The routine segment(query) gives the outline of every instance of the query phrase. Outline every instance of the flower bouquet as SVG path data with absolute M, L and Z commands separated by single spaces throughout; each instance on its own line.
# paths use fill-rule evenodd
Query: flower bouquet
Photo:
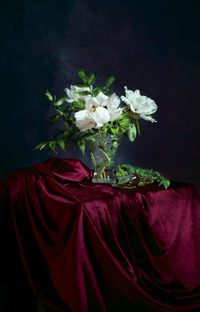
M 94 165 L 94 171 L 93 182 L 110 183 L 114 185 L 132 187 L 134 184 L 134 178 L 139 177 L 138 185 L 142 185 L 149 183 L 157 182 L 167 188 L 170 182 L 155 171 L 138 168 L 128 164 L 118 165 L 115 172 L 115 156 L 123 135 L 127 136 L 132 143 L 135 139 L 138 133 L 140 135 L 139 119 L 141 118 L 153 123 L 157 121 L 151 115 L 157 111 L 157 105 L 153 100 L 145 96 L 141 95 L 139 90 L 132 91 L 125 86 L 125 94 L 120 97 L 112 91 L 111 84 L 115 81 L 115 76 L 110 76 L 107 80 L 104 86 L 93 87 L 96 79 L 96 72 L 89 76 L 84 69 L 79 69 L 78 73 L 80 80 L 70 87 L 65 89 L 66 96 L 57 100 L 55 95 L 50 94 L 47 90 L 45 94 L 55 107 L 56 114 L 50 118 L 49 122 L 52 126 L 61 119 L 63 123 L 62 129 L 57 131 L 52 140 L 43 142 L 36 146 L 34 150 L 40 150 L 44 149 L 49 153 L 52 151 L 56 153 L 59 146 L 65 152 L 68 148 L 68 143 L 71 141 L 75 148 L 79 147 L 83 155 L 87 145 Z

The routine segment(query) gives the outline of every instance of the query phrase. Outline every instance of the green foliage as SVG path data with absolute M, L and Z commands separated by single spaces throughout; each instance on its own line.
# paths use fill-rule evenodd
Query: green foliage
M 56 109 L 57 113 L 61 116 L 60 117 L 65 119 L 66 114 L 65 113 L 61 108 L 57 108 L 59 109 Z
M 119 121 L 119 125 L 122 129 L 127 128 L 127 125 L 129 127 L 130 122 L 130 118 L 127 116 L 123 116 L 122 114 L 122 117 Z
M 85 96 L 92 94 L 90 93 L 92 92 L 86 91 L 81 91 L 77 93 L 80 95 Z
M 113 148 L 117 149 L 119 144 L 118 143 L 117 141 L 113 141 L 112 146 L 113 144 Z
M 37 151 L 39 151 L 45 148 L 48 144 L 48 142 L 42 142 L 38 144 L 34 149 Z
M 135 140 L 137 133 L 136 129 L 135 124 L 130 124 L 128 131 L 128 137 L 131 142 L 133 142 Z
M 56 142 L 54 141 L 50 141 L 49 144 L 50 149 L 54 152 L 57 153 L 56 146 Z
M 138 120 L 137 119 L 135 120 L 137 129 L 139 135 L 141 135 L 140 130 L 140 128 Z
M 85 84 L 81 82 L 76 82 L 74 85 L 80 88 L 83 88 L 88 87 L 88 84 Z
M 114 76 L 110 76 L 107 80 L 106 85 L 106 87 L 108 87 L 115 81 L 115 77 Z
M 63 117 L 59 114 L 52 116 L 49 120 L 50 125 L 54 125 L 58 120 L 62 118 Z
M 49 101 L 53 102 L 53 97 L 48 90 L 45 92 L 45 95 Z
M 127 108 L 124 108 L 122 113 L 116 120 L 108 122 L 99 129 L 92 128 L 86 131 L 82 132 L 76 127 L 74 115 L 76 112 L 85 109 L 85 103 L 82 97 L 86 96 L 90 95 L 96 97 L 101 92 L 108 96 L 109 96 L 114 92 L 110 87 L 115 80 L 115 76 L 110 76 L 106 81 L 104 86 L 93 87 L 98 73 L 95 72 L 90 75 L 83 69 L 79 67 L 78 74 L 80 81 L 76 82 L 74 85 L 81 89 L 78 93 L 81 97 L 69 104 L 67 97 L 63 97 L 57 100 L 55 95 L 52 95 L 49 91 L 45 91 L 45 95 L 49 101 L 54 105 L 55 113 L 49 120 L 50 125 L 57 125 L 59 126 L 55 134 L 51 140 L 40 143 L 35 148 L 36 151 L 44 150 L 48 153 L 57 153 L 57 149 L 60 148 L 64 151 L 67 151 L 68 143 L 71 142 L 75 148 L 79 148 L 83 155 L 84 155 L 87 145 L 90 148 L 91 156 L 95 166 L 99 168 L 100 175 L 104 175 L 104 169 L 113 165 L 113 157 L 118 147 L 123 134 L 127 135 L 130 141 L 132 142 L 136 139 L 137 133 L 140 135 L 140 129 L 138 120 L 139 116 L 131 111 Z M 124 176 L 127 181 L 129 173 L 139 174 L 141 178 L 140 185 L 144 185 L 147 183 L 157 183 L 167 189 L 171 183 L 166 179 L 158 173 L 160 172 L 134 167 L 125 163 L 125 165 L 118 166 L 117 176 L 120 177 Z M 96 148 L 100 151 L 98 162 L 94 155 Z M 110 148 L 108 149 L 105 138 L 110 137 Z M 82 88 L 89 88 L 85 90 L 81 90 Z M 103 160 L 100 158 L 103 154 Z
M 78 74 L 81 79 L 81 81 L 82 79 L 84 83 L 87 84 L 88 84 L 88 76 L 85 71 L 85 69 L 84 71 L 81 67 L 80 69 L 79 67 Z
M 60 146 L 63 151 L 67 151 L 68 146 L 66 141 L 65 140 L 60 138 L 60 139 L 57 140 L 57 144 Z
M 91 75 L 88 80 L 88 83 L 89 85 L 93 84 L 96 78 L 97 74 L 97 72 L 95 72 L 92 74 Z
M 130 174 L 135 174 L 139 175 L 140 179 L 139 186 L 143 186 L 147 184 L 156 183 L 158 183 L 159 186 L 163 186 L 166 190 L 170 185 L 170 181 L 162 176 L 158 171 L 154 171 L 151 169 L 144 169 L 137 167 L 135 167 L 129 164 L 123 164 L 122 166 L 118 165 L 118 170 L 116 174 L 118 177 Z
M 77 143 L 83 155 L 84 155 L 85 151 L 85 146 L 86 148 L 85 144 L 85 140 L 83 138 L 79 140 L 78 141 Z
M 97 96 L 99 92 L 103 92 L 103 89 L 101 87 L 97 87 L 93 89 L 93 96 Z
M 45 95 L 49 101 L 51 101 L 55 108 L 56 114 L 55 114 L 49 118 L 49 124 L 54 125 L 59 122 L 63 121 L 63 129 L 57 131 L 52 139 L 48 141 L 38 144 L 34 149 L 38 151 L 44 149 L 48 154 L 52 151 L 57 154 L 57 148 L 60 147 L 64 151 L 66 151 L 68 146 L 68 142 L 71 141 L 75 148 L 79 147 L 82 153 L 85 153 L 86 146 L 86 142 L 94 144 L 98 135 L 98 129 L 91 129 L 85 132 L 85 134 L 81 133 L 75 125 L 74 112 L 85 109 L 85 104 L 83 100 L 79 99 L 71 103 L 67 103 L 67 97 L 63 97 L 57 100 L 55 95 L 52 95 L 49 91 L 45 91 Z M 115 80 L 115 76 L 110 76 L 107 80 L 105 86 L 93 88 L 92 87 L 96 79 L 97 73 L 95 72 L 89 76 L 83 68 L 79 68 L 78 75 L 81 80 L 75 83 L 76 86 L 80 88 L 90 88 L 91 92 L 86 90 L 78 92 L 80 96 L 86 96 L 91 94 L 93 96 L 97 96 L 99 92 L 109 95 L 112 91 L 109 87 Z M 116 123 L 114 124 L 111 122 L 106 124 L 102 127 L 102 131 L 103 135 L 112 135 L 113 145 L 112 147 L 113 151 L 117 149 L 118 144 L 117 142 L 121 135 L 125 129 L 125 125 L 121 119 L 121 125 Z M 127 124 L 127 120 L 125 123 Z
M 163 177 L 160 179 L 159 186 L 164 186 L 165 190 L 166 189 L 170 186 L 170 181 L 167 179 Z
M 58 107 L 62 105 L 66 102 L 67 102 L 67 99 L 68 98 L 64 97 L 58 100 L 58 101 L 53 104 Z
M 127 171 L 123 169 L 119 164 L 118 166 L 118 172 L 117 170 L 116 175 L 117 177 L 126 175 L 129 173 Z
M 81 100 L 80 99 L 78 100 L 73 102 L 74 109 L 76 110 L 80 110 L 85 109 L 85 103 Z

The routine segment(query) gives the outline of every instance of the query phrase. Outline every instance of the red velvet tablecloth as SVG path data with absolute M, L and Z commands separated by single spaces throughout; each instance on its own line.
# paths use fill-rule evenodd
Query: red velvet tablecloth
M 53 158 L 44 163 L 34 165 L 30 168 L 10 172 L 6 180 L 0 183 L 0 199 L 1 207 L 7 205 L 7 209 L 11 209 L 18 246 L 25 270 L 33 290 L 39 301 L 51 311 L 73 312 L 104 311 L 200 311 L 200 198 L 194 186 L 173 182 L 168 190 L 151 185 L 130 190 L 121 190 L 108 185 L 93 184 L 91 180 L 93 172 L 78 160 Z

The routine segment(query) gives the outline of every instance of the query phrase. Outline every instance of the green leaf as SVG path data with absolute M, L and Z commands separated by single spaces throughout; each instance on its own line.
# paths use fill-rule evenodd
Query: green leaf
M 36 150 L 41 150 L 48 145 L 49 142 L 43 142 L 39 144 L 33 149 Z
M 57 140 L 57 144 L 60 146 L 63 151 L 67 151 L 68 146 L 66 141 L 62 139 L 58 139 L 60 140 Z
M 115 121 L 121 120 L 122 119 L 125 117 L 123 113 L 120 115 L 120 116 L 115 119 Z
M 65 128 L 63 130 L 59 131 L 55 134 L 54 138 L 58 136 L 60 136 L 60 139 L 66 139 L 66 136 L 67 138 L 70 134 L 71 130 L 69 123 L 66 121 L 64 121 L 64 124 Z
M 85 140 L 82 139 L 78 141 L 78 145 L 83 155 L 84 155 L 85 151 Z
M 62 98 L 53 104 L 58 107 L 62 105 L 63 105 L 63 103 L 67 102 L 67 97 L 64 97 Z
M 97 145 L 96 145 L 95 141 L 91 140 L 89 142 L 89 148 L 91 153 L 91 157 L 93 152 L 94 153 L 96 149 Z
M 94 142 L 96 141 L 94 137 L 86 137 L 86 140 Z
M 78 94 L 83 96 L 90 95 L 92 93 L 88 91 L 81 91 L 79 92 L 78 93 Z
M 68 113 L 70 116 L 70 114 L 73 110 L 73 107 L 68 107 L 68 106 L 64 108 L 63 111 L 64 113 Z
M 159 186 L 164 186 L 165 190 L 166 189 L 169 187 L 170 183 L 170 181 L 162 176 L 158 171 L 154 171 L 151 169 L 144 169 L 137 167 L 135 167 L 129 164 L 124 164 L 120 166 L 118 166 L 118 171 L 116 175 L 120 177 L 120 175 L 122 176 L 123 171 L 127 173 L 127 169 L 129 169 L 129 172 L 132 173 L 137 174 L 139 175 L 141 179 L 138 185 L 138 186 L 142 186 L 148 184 L 154 183 L 158 183 Z M 120 179 L 119 182 L 120 184 Z
M 57 155 L 56 145 L 55 141 L 51 141 L 50 143 L 49 141 L 49 146 Z
M 49 123 L 50 125 L 54 125 L 58 120 L 62 118 L 62 116 L 58 114 L 53 116 L 49 119 Z
M 81 68 L 79 68 L 78 73 L 79 76 L 87 85 L 88 81 L 88 77 L 85 71 L 86 70 L 84 70 Z
M 153 174 L 155 177 L 161 177 L 161 175 L 158 171 L 154 171 Z
M 141 135 L 140 128 L 138 120 L 136 120 L 136 123 L 138 134 Z
M 130 121 L 130 119 L 124 116 L 123 119 L 120 120 L 120 125 L 121 127 L 125 127 L 129 125 Z
M 81 144 L 80 146 L 79 144 L 79 147 L 83 155 L 84 155 L 85 151 L 85 144 Z
M 123 170 L 119 164 L 118 166 L 118 170 L 116 174 L 116 176 L 120 177 L 119 176 L 127 175 L 128 174 L 127 171 Z
M 56 109 L 56 110 L 61 117 L 61 118 L 64 117 L 65 119 L 66 115 L 63 110 L 59 108 L 60 109 Z
M 110 76 L 107 80 L 106 85 L 106 87 L 108 87 L 115 81 L 115 77 L 114 76 Z
M 67 130 L 68 128 L 70 131 L 70 127 L 68 122 L 66 121 L 64 121 L 64 124 Z
M 170 181 L 169 180 L 164 178 L 164 179 L 161 180 L 159 184 L 159 186 L 163 185 L 166 190 L 170 185 Z
M 118 128 L 115 128 L 111 127 L 110 129 L 113 134 L 117 135 L 118 133 Z
M 53 97 L 48 90 L 45 92 L 45 95 L 49 101 L 53 102 Z
M 170 181 L 169 180 L 165 180 L 164 185 L 164 186 L 166 190 L 170 185 Z
M 98 92 L 102 90 L 102 88 L 100 87 L 96 87 L 92 90 L 95 92 Z
M 70 133 L 70 130 L 69 129 L 65 129 L 64 133 L 63 134 L 64 137 L 68 137 Z
M 95 72 L 92 74 L 91 75 L 88 80 L 89 85 L 93 84 L 96 78 L 97 72 Z
M 76 110 L 77 109 L 84 109 L 85 107 L 85 105 L 84 101 L 83 101 L 79 99 L 79 100 L 73 102 L 73 104 Z
M 117 143 L 119 142 L 115 141 L 112 143 L 112 146 L 116 149 L 117 149 L 119 144 Z
M 136 128 L 134 124 L 131 124 L 128 131 L 128 137 L 131 142 L 133 142 L 135 140 L 137 133 Z
M 56 101 L 56 95 L 53 95 L 53 103 L 57 102 Z
M 126 172 L 128 168 L 130 171 L 130 173 L 132 173 L 136 172 L 136 168 L 133 166 L 129 164 L 128 164 L 121 165 L 121 168 L 126 169 Z
M 113 93 L 113 90 L 110 88 L 106 88 L 106 91 L 109 92 Z
M 76 86 L 80 88 L 83 88 L 88 87 L 88 84 L 85 84 L 81 82 L 78 82 L 74 84 Z

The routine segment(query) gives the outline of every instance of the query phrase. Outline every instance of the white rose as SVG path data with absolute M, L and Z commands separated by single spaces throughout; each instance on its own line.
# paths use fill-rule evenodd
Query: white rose
M 102 107 L 100 107 L 100 106 L 96 108 L 94 112 L 91 113 L 94 121 L 96 122 L 96 124 L 95 128 L 99 128 L 103 126 L 106 123 L 110 121 L 110 116 L 109 112 L 106 108 Z
M 86 109 L 88 109 L 90 111 L 100 106 L 103 107 L 107 105 L 107 101 L 109 97 L 105 95 L 101 92 L 100 91 L 96 97 L 91 97 L 86 99 L 85 101 L 86 105 Z
M 155 102 L 151 99 L 145 96 L 141 96 L 139 90 L 131 91 L 133 90 L 128 90 L 128 89 L 125 85 L 125 90 L 126 96 L 121 96 L 121 100 L 129 106 L 132 111 L 140 116 L 140 118 L 147 120 L 147 121 L 156 122 L 156 120 L 150 116 L 152 114 L 156 112 L 157 110 L 157 106 Z
M 88 87 L 78 87 L 74 85 L 72 85 L 71 84 L 70 89 L 65 88 L 65 92 L 66 92 L 69 99 L 66 101 L 69 103 L 71 103 L 78 100 L 79 99 L 84 100 L 84 101 L 89 98 L 91 98 L 91 95 L 85 95 L 87 96 L 79 95 L 79 93 L 77 92 L 90 91 L 92 90 Z
M 76 126 L 81 130 L 79 131 L 85 131 L 89 129 L 94 128 L 96 125 L 96 123 L 92 117 L 91 113 L 87 110 L 82 110 L 75 113 L 75 115 L 76 123 L 75 121 Z
M 122 112 L 122 108 L 119 108 L 120 102 L 120 98 L 114 93 L 110 96 L 108 96 L 102 93 L 102 92 L 98 92 L 100 93 L 95 97 L 92 97 L 85 100 L 86 105 L 86 109 L 90 110 L 88 111 L 93 111 L 98 107 L 103 107 L 107 109 L 110 115 L 110 120 L 114 120 L 120 116 Z
M 114 92 L 109 98 L 108 96 L 107 104 L 107 108 L 109 112 L 110 116 L 110 120 L 114 120 L 118 118 L 122 113 L 123 108 L 119 108 L 120 103 L 120 99 Z
M 99 92 L 99 94 L 95 97 L 89 97 L 85 98 L 85 100 L 86 110 L 80 111 L 81 114 L 79 114 L 75 113 L 76 123 L 77 127 L 82 131 L 95 127 L 96 128 L 100 128 L 106 123 L 110 121 L 114 120 L 120 116 L 122 112 L 122 108 L 119 108 L 120 101 L 119 97 L 115 94 L 113 94 L 110 96 L 105 95 L 101 92 Z

